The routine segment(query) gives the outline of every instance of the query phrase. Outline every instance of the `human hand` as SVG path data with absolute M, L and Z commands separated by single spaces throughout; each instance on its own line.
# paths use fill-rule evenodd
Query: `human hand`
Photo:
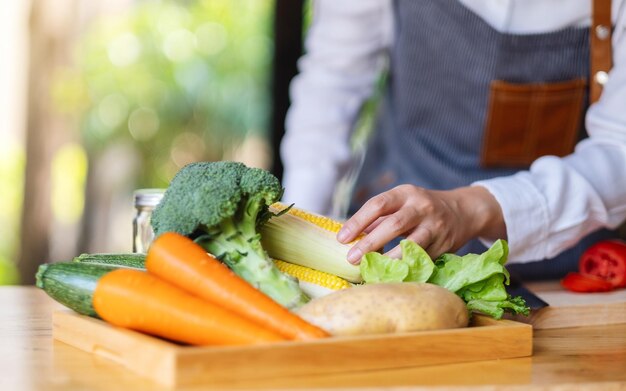
M 367 232 L 366 236 L 355 244 L 348 254 L 348 261 L 357 265 L 365 253 L 383 248 L 385 244 L 397 237 L 401 236 L 414 241 L 426 250 L 433 259 L 445 252 L 453 252 L 475 237 L 484 237 L 490 239 L 506 238 L 506 228 L 501 209 L 495 198 L 484 188 L 479 186 L 459 188 L 447 191 L 434 191 L 407 184 L 398 186 L 371 198 L 347 221 L 337 235 L 337 239 L 344 244 L 356 239 L 361 232 Z M 399 258 L 401 254 L 401 249 L 397 246 L 386 255 Z

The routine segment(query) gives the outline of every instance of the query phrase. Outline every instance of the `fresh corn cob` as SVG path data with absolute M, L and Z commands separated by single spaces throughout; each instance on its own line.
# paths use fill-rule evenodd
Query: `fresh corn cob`
M 362 281 L 358 266 L 350 264 L 347 260 L 347 254 L 354 242 L 349 244 L 343 244 L 337 241 L 336 234 L 343 224 L 329 218 L 291 207 L 286 213 L 272 218 L 261 227 L 261 237 L 263 247 L 270 257 L 299 265 L 304 266 L 340 277 L 350 282 L 357 283 Z M 287 206 L 277 202 L 270 207 L 270 211 L 277 213 L 284 210 Z
M 309 297 L 314 298 L 320 297 L 342 289 L 350 288 L 352 285 L 347 281 L 334 275 L 291 263 L 278 260 L 274 260 L 275 264 L 280 271 L 297 279 L 301 288 Z

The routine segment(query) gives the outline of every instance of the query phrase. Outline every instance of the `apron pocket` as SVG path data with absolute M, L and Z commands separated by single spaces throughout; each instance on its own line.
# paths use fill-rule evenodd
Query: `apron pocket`
M 541 83 L 515 84 L 497 80 L 491 83 L 489 102 L 481 155 L 481 165 L 486 168 L 503 167 L 527 167 L 536 159 L 545 155 L 565 156 L 572 153 L 580 131 L 586 87 L 585 79 L 576 79 L 568 81 L 553 83 Z

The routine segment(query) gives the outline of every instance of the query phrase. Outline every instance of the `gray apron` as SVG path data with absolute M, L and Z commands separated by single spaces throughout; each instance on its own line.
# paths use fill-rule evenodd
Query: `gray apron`
M 356 183 L 350 210 L 354 212 L 369 198 L 400 184 L 408 183 L 430 189 L 446 190 L 468 185 L 475 181 L 514 174 L 520 169 L 481 167 L 480 159 L 489 90 L 491 80 L 502 80 L 515 83 L 554 82 L 589 76 L 589 41 L 588 28 L 572 28 L 541 34 L 517 35 L 499 32 L 456 0 L 419 1 L 415 0 L 396 0 L 394 4 L 395 26 L 395 40 L 391 51 L 388 83 L 380 109 L 377 128 L 370 139 L 363 165 Z M 559 255 L 556 259 L 519 265 L 509 264 L 509 270 L 524 279 L 550 279 L 562 277 L 567 271 L 575 270 L 581 252 L 591 244 L 615 234 L 603 230 L 586 237 L 575 247 Z M 484 252 L 485 247 L 475 239 L 459 250 L 459 254 Z M 582 122 L 580 137 L 586 137 Z

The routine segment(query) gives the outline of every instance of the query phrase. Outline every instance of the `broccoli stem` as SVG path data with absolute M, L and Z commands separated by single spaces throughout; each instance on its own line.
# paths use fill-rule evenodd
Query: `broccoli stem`
M 246 204 L 242 210 L 242 214 L 239 226 L 243 235 L 244 235 L 246 239 L 250 240 L 258 235 L 257 228 L 257 220 L 258 214 L 264 202 L 255 198 L 248 198 L 247 201 L 241 201 Z

